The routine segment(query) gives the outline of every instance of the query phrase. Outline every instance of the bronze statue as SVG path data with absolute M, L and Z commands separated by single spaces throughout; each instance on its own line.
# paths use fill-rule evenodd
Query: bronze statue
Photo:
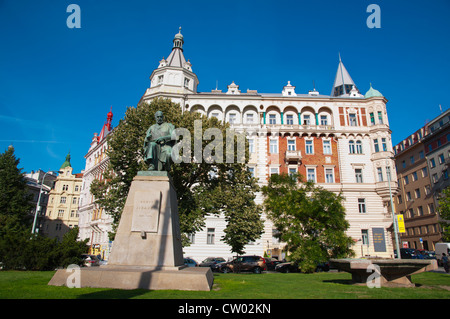
M 173 124 L 164 122 L 164 115 L 160 110 L 155 113 L 156 124 L 153 125 L 147 130 L 144 142 L 144 162 L 149 165 L 148 171 L 170 171 L 171 157 L 172 148 L 175 142 L 172 138 L 172 133 L 175 128 Z

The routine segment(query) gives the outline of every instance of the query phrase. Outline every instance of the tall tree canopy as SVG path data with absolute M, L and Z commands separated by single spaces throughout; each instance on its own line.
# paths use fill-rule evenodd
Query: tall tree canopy
M 171 165 L 170 173 L 177 191 L 180 225 L 182 234 L 194 233 L 205 227 L 205 217 L 209 214 L 223 214 L 228 223 L 224 240 L 232 246 L 233 252 L 242 252 L 242 245 L 259 238 L 263 230 L 263 223 L 261 219 L 262 208 L 254 203 L 254 195 L 258 188 L 255 180 L 247 170 L 248 150 L 246 146 L 238 143 L 239 135 L 233 135 L 228 146 L 233 152 L 227 152 L 226 138 L 228 125 L 214 118 L 208 118 L 197 112 L 182 112 L 180 106 L 169 99 L 158 98 L 149 103 L 141 103 L 136 107 L 128 108 L 124 118 L 114 130 L 108 142 L 109 147 L 107 153 L 110 160 L 102 181 L 96 180 L 91 184 L 91 192 L 96 197 L 97 203 L 108 211 L 113 217 L 116 228 L 133 179 L 139 170 L 148 170 L 143 160 L 143 144 L 146 131 L 155 121 L 154 114 L 160 109 L 163 113 L 166 121 L 174 124 L 176 128 L 183 128 L 191 135 L 179 137 L 185 143 L 178 156 L 185 156 L 179 164 Z M 220 158 L 223 154 L 223 161 L 209 161 L 213 158 Z M 184 236 L 183 244 L 188 245 L 187 237 Z M 225 158 L 226 154 L 232 154 L 232 157 Z M 238 156 L 244 155 L 242 161 Z M 201 136 L 196 141 L 195 136 Z M 184 152 L 190 148 L 190 152 Z
M 349 224 L 345 217 L 344 199 L 341 194 L 336 194 L 316 186 L 311 182 L 303 182 L 301 176 L 291 176 L 285 174 L 281 175 L 272 175 L 267 186 L 262 187 L 265 198 L 264 205 L 268 215 L 277 229 L 280 240 L 286 243 L 286 248 L 290 255 L 291 260 L 298 262 L 302 271 L 307 272 L 315 271 L 317 263 L 326 261 L 332 258 L 342 258 L 352 256 L 354 252 L 350 249 L 354 241 L 344 232 L 348 229 Z
M 450 240 L 450 187 L 445 188 L 440 195 L 439 200 L 438 212 L 440 216 L 440 224 L 442 228 L 443 231 L 442 236 L 442 240 L 445 242 L 449 242 Z
M 11 145 L 4 153 L 0 154 L 0 229 L 3 228 L 2 233 L 9 227 L 21 225 L 23 226 L 31 221 L 29 214 L 32 208 L 32 204 L 30 203 L 31 197 L 26 188 L 26 181 L 22 172 L 22 169 L 18 167 L 20 160 L 14 155 L 14 149 Z

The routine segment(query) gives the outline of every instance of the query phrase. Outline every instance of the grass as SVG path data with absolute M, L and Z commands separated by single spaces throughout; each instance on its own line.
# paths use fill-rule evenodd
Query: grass
M 369 288 L 365 286 L 351 285 L 351 274 L 340 272 L 305 274 L 291 273 L 293 274 L 265 273 L 260 275 L 254 274 L 214 274 L 214 287 L 210 292 L 192 291 L 177 291 L 171 290 L 151 291 L 139 289 L 135 290 L 102 289 L 94 288 L 78 288 L 56 287 L 46 285 L 55 272 L 7 271 L 0 271 L 0 299 L 450 299 L 450 275 L 441 273 L 426 272 L 412 276 L 412 281 L 416 284 L 417 288 Z

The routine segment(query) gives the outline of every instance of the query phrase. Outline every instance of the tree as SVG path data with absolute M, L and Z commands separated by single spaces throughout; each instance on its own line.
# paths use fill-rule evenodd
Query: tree
M 445 243 L 450 241 L 450 225 L 449 227 L 450 219 L 450 187 L 446 187 L 442 192 L 438 201 L 439 205 L 437 209 L 438 212 L 440 216 L 440 222 L 439 222 L 443 231 L 442 234 L 442 239 Z
M 183 245 L 189 245 L 186 234 L 194 233 L 205 227 L 205 217 L 209 214 L 224 214 L 228 223 L 224 240 L 232 244 L 233 249 L 242 252 L 241 245 L 255 239 L 262 225 L 260 218 L 262 209 L 254 204 L 254 193 L 257 189 L 255 181 L 246 167 L 249 154 L 245 144 L 245 152 L 238 148 L 243 146 L 238 142 L 240 135 L 233 135 L 231 139 L 234 143 L 222 143 L 230 126 L 214 118 L 209 118 L 197 112 L 182 112 L 180 106 L 169 99 L 157 98 L 150 103 L 141 103 L 136 107 L 128 108 L 124 118 L 114 130 L 108 141 L 109 147 L 107 153 L 110 160 L 102 181 L 94 180 L 90 189 L 96 199 L 96 203 L 110 213 L 114 219 L 113 236 L 117 227 L 133 179 L 139 170 L 146 170 L 147 166 L 143 160 L 143 147 L 145 134 L 150 125 L 154 123 L 154 114 L 159 110 L 163 111 L 165 120 L 180 128 L 186 129 L 189 135 L 179 137 L 184 146 L 179 152 L 179 158 L 184 158 L 180 163 L 171 165 L 170 174 L 177 192 L 180 227 L 183 234 Z M 236 200 L 236 196 L 244 196 L 243 206 L 239 206 Z M 244 161 L 238 160 L 239 154 L 244 154 Z M 226 154 L 232 154 L 232 157 L 222 158 Z
M 22 169 L 18 167 L 20 160 L 15 157 L 14 149 L 11 145 L 4 153 L 0 154 L 0 235 L 10 229 L 16 229 L 22 227 L 31 221 L 29 213 L 32 208 L 31 199 L 31 195 L 27 192 L 26 183 Z
M 340 194 L 336 194 L 316 186 L 311 182 L 303 182 L 301 176 L 291 176 L 285 174 L 281 175 L 272 175 L 267 186 L 262 187 L 265 197 L 264 206 L 268 215 L 277 229 L 280 240 L 286 243 L 286 248 L 290 255 L 291 260 L 297 262 L 302 272 L 311 272 L 315 270 L 317 263 L 324 262 L 332 258 L 343 258 L 355 255 L 350 248 L 354 241 L 344 233 L 350 225 L 345 218 L 345 209 L 343 205 L 344 197 Z

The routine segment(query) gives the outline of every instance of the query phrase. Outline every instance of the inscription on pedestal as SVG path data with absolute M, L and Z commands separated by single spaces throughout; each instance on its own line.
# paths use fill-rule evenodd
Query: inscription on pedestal
M 134 201 L 132 222 L 131 231 L 134 232 L 140 232 L 157 233 L 158 231 L 159 218 L 161 202 L 161 192 L 152 192 L 152 193 L 141 191 L 136 191 L 134 197 Z

